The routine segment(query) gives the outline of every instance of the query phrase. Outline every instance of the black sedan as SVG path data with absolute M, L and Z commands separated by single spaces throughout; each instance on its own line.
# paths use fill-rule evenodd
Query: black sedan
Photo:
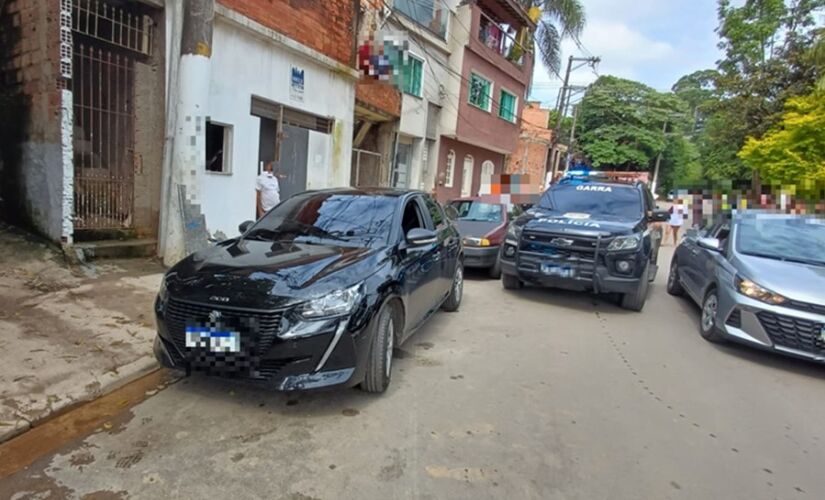
M 359 385 L 368 392 L 383 392 L 390 382 L 393 347 L 401 344 L 437 310 L 457 311 L 463 292 L 463 252 L 459 234 L 438 203 L 422 192 L 381 189 L 341 189 L 300 193 L 286 200 L 255 222 L 245 222 L 239 229 L 243 235 L 187 257 L 167 272 L 155 304 L 158 331 L 153 350 L 162 366 L 189 371 L 197 370 L 228 377 L 251 379 L 281 390 L 302 390 Z
M 512 212 L 507 210 L 507 205 L 500 203 L 491 203 L 475 197 L 452 200 L 448 206 L 451 215 L 462 237 L 465 254 L 465 267 L 482 268 L 487 269 L 492 278 L 499 279 L 501 272 L 499 253 L 501 244 L 506 234 L 512 216 L 517 216 L 522 212 L 518 206 L 513 206 Z

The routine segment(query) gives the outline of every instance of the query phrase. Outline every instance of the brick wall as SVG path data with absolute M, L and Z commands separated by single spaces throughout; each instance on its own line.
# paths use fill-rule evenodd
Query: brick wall
M 443 203 L 459 198 L 461 193 L 464 162 L 467 155 L 473 156 L 473 172 L 472 187 L 470 191 L 470 196 L 477 196 L 481 187 L 481 169 L 483 161 L 491 161 L 494 165 L 494 174 L 501 174 L 505 159 L 505 155 L 442 136 L 438 156 L 437 180 L 435 190 L 436 198 Z M 455 153 L 455 163 L 452 187 L 446 187 L 447 157 L 451 150 Z
M 380 83 L 376 81 L 364 79 L 356 84 L 356 99 L 372 107 L 385 112 L 395 117 L 399 117 L 401 110 L 401 94 L 399 90 L 388 83 Z
M 48 190 L 55 165 L 60 166 L 60 108 L 61 104 L 59 64 L 59 2 L 55 0 L 8 0 L 0 19 L 0 118 L 0 179 L 5 215 L 15 223 L 30 225 L 51 237 L 60 223 L 52 220 L 52 213 L 61 203 L 60 197 Z
M 506 169 L 506 173 L 527 174 L 530 179 L 530 184 L 537 193 L 543 191 L 546 167 L 547 156 L 553 133 L 547 127 L 550 110 L 542 109 L 538 102 L 528 102 L 522 111 L 521 129 L 517 146 L 514 152 L 510 157 Z
M 217 0 L 222 4 L 256 21 L 332 58 L 341 63 L 352 66 L 354 62 L 354 40 L 357 0 Z

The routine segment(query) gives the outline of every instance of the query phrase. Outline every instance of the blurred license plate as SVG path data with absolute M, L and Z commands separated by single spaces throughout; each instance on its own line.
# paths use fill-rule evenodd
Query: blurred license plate
M 240 336 L 239 332 L 226 330 L 218 330 L 200 327 L 186 327 L 186 348 L 200 348 L 207 349 L 212 352 L 236 353 L 240 352 Z
M 557 277 L 566 278 L 571 278 L 575 276 L 575 271 L 573 268 L 565 266 L 560 266 L 549 264 L 541 264 L 541 272 L 546 275 Z

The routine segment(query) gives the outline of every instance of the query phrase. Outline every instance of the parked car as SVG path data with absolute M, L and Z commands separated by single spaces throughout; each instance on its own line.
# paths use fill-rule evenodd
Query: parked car
M 393 347 L 400 345 L 437 310 L 457 311 L 463 294 L 463 252 L 459 234 L 438 203 L 422 192 L 384 189 L 340 189 L 300 193 L 282 202 L 258 221 L 241 223 L 239 236 L 188 257 L 167 271 L 155 305 L 158 329 L 153 352 L 165 367 L 257 380 L 280 390 L 299 390 L 360 385 L 367 392 L 383 392 L 390 383 Z
M 521 209 L 517 206 L 513 206 L 509 211 L 506 204 L 485 202 L 476 197 L 458 199 L 450 202 L 448 206 L 451 210 L 457 228 L 462 237 L 465 257 L 464 266 L 468 267 L 488 269 L 491 277 L 498 280 L 500 276 L 500 263 L 498 258 L 500 246 L 512 217 L 521 213 Z
M 720 220 L 703 229 L 689 231 L 676 249 L 670 268 L 667 290 L 672 296 L 685 294 L 701 306 L 700 334 L 707 340 L 714 342 L 729 340 L 825 363 L 825 220 L 811 216 L 800 216 L 752 212 L 745 212 Z
M 650 281 L 655 279 L 661 233 L 652 229 L 653 223 L 667 220 L 667 212 L 658 210 L 646 185 L 640 182 L 627 183 L 603 181 L 597 176 L 573 174 L 552 185 L 542 196 L 538 205 L 510 224 L 500 256 L 503 287 L 510 289 L 520 288 L 524 283 L 600 293 L 618 293 L 622 308 L 639 311 L 645 306 Z

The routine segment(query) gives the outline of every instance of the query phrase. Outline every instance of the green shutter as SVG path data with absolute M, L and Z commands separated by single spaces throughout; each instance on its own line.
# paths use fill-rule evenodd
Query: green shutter
M 511 94 L 502 90 L 500 96 L 499 116 L 511 122 L 515 121 L 516 110 L 515 109 L 515 104 L 516 98 Z
M 414 59 L 413 67 L 414 71 L 412 93 L 417 96 L 421 96 L 422 92 L 422 82 L 423 62 L 417 59 Z
M 402 91 L 409 94 L 421 97 L 422 87 L 423 65 L 421 60 L 410 56 L 407 63 L 403 68 L 403 72 Z
M 491 96 L 491 83 L 488 81 L 474 74 L 471 74 L 470 83 L 470 91 L 469 102 L 472 104 L 485 110 L 489 110 L 489 104 Z

